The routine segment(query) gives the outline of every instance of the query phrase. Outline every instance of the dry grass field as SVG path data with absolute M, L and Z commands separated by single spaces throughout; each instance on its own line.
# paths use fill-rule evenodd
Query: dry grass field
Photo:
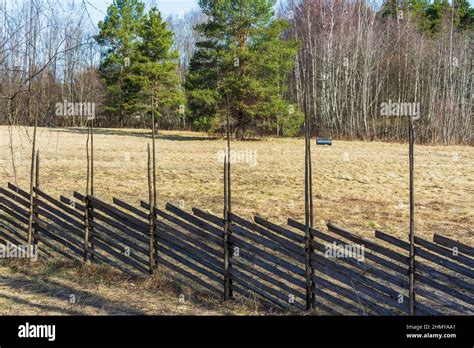
M 56 263 L 40 263 L 34 269 L 18 262 L 0 263 L 0 313 L 5 314 L 257 314 L 267 312 L 251 300 L 223 305 L 218 299 L 208 298 L 173 284 L 162 274 L 147 280 L 135 280 L 91 266 L 80 268 L 63 267 Z M 408 238 L 408 146 L 404 144 L 335 141 L 332 147 L 313 147 L 315 215 L 317 227 L 324 229 L 326 222 L 331 221 L 360 235 L 372 238 L 375 227 L 400 238 Z M 473 246 L 474 198 L 474 148 L 466 146 L 415 146 L 416 235 L 430 240 L 435 232 Z M 304 221 L 304 139 L 265 139 L 257 141 L 233 142 L 232 147 L 242 153 L 256 151 L 256 164 L 240 163 L 233 165 L 233 211 L 248 219 L 257 214 L 283 225 L 289 216 Z M 209 139 L 205 134 L 182 132 L 160 132 L 157 142 L 158 193 L 160 206 L 170 202 L 190 210 L 194 205 L 221 215 L 223 206 L 223 164 L 218 160 L 219 152 L 225 148 L 225 140 Z M 106 129 L 95 132 L 95 195 L 107 201 L 114 196 L 133 204 L 147 199 L 147 146 L 152 135 L 146 130 L 124 130 Z M 38 130 L 38 147 L 41 153 L 41 188 L 52 196 L 71 195 L 73 191 L 84 192 L 86 169 L 86 134 L 83 129 L 42 129 Z M 14 181 L 27 190 L 29 178 L 32 129 L 0 127 L 0 186 Z M 71 293 L 80 298 L 81 305 L 71 306 L 67 299 Z M 191 300 L 181 305 L 176 296 L 184 292 Z M 13 152 L 9 149 L 12 140 Z
M 372 235 L 375 227 L 404 239 L 408 230 L 408 145 L 375 142 L 335 141 L 332 147 L 313 146 L 314 190 L 316 225 L 322 229 L 328 220 L 363 235 Z M 430 238 L 435 232 L 469 244 L 474 244 L 474 148 L 467 146 L 420 146 L 415 147 L 415 165 L 416 235 Z M 304 143 L 303 139 L 267 139 L 259 141 L 233 142 L 233 150 L 256 151 L 256 165 L 241 163 L 233 165 L 233 211 L 245 217 L 259 214 L 279 223 L 284 223 L 288 217 L 304 220 Z M 157 166 L 159 203 L 163 206 L 167 202 L 182 204 L 188 210 L 195 206 L 221 214 L 223 207 L 223 165 L 218 159 L 220 150 L 225 149 L 225 140 L 209 140 L 204 134 L 179 132 L 160 132 L 157 142 Z M 134 204 L 147 199 L 147 145 L 150 141 L 150 132 L 145 130 L 111 130 L 98 130 L 95 139 L 95 195 L 108 201 L 114 196 Z M 43 128 L 38 131 L 38 147 L 41 153 L 41 185 L 43 190 L 55 196 L 62 194 L 69 197 L 74 190 L 85 192 L 86 158 L 86 135 L 83 129 L 64 129 L 52 130 Z M 0 127 L 0 185 L 6 185 L 7 181 L 16 182 L 23 188 L 28 187 L 32 129 L 16 128 L 11 130 L 16 168 L 16 178 L 13 170 L 8 127 Z
M 224 302 L 218 297 L 213 297 L 206 293 L 201 293 L 188 287 L 184 287 L 173 281 L 165 273 L 159 272 L 150 278 L 130 278 L 107 267 L 100 267 L 93 265 L 80 266 L 59 261 L 37 261 L 32 268 L 31 263 L 23 261 L 0 261 L 0 315 L 261 315 L 272 313 L 283 315 L 287 312 L 262 306 L 257 299 L 240 297 L 236 301 Z

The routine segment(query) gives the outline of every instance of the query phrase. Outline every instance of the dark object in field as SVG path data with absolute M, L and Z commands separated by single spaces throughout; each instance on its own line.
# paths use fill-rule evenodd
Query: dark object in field
M 332 144 L 332 139 L 322 138 L 317 138 L 316 143 L 316 145 L 327 145 L 331 146 Z

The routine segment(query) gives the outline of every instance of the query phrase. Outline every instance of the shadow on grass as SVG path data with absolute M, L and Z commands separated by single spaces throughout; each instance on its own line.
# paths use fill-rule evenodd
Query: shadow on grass
M 151 139 L 151 130 L 133 130 L 133 131 L 121 129 L 95 128 L 93 133 L 97 135 L 124 136 Z M 226 139 L 225 134 L 221 134 L 214 136 L 197 136 L 182 134 L 162 134 L 158 131 L 156 139 L 175 141 L 203 141 L 224 140 Z M 86 128 L 56 128 L 57 131 L 76 134 L 87 135 L 88 129 Z M 264 137 L 245 137 L 247 138 L 237 139 L 233 138 L 232 141 L 245 142 L 256 142 L 264 140 Z
M 60 284 L 53 280 L 37 276 L 33 278 L 22 274 L 22 278 L 18 279 L 13 277 L 0 276 L 0 281 L 9 288 L 21 292 L 39 295 L 53 299 L 66 302 L 70 300 L 71 295 L 75 296 L 77 305 L 91 307 L 96 309 L 105 311 L 109 315 L 143 315 L 146 313 L 129 306 L 125 303 L 106 298 L 100 295 L 94 294 L 88 291 L 81 290 L 79 284 L 75 287 Z M 52 310 L 57 310 L 69 314 L 77 315 L 84 314 L 79 312 L 75 313 L 65 308 L 52 308 Z M 25 304 L 20 301 L 25 301 L 20 299 L 19 304 Z M 45 305 L 35 305 L 39 308 Z
M 166 285 L 176 294 L 182 294 L 190 292 L 192 297 L 191 302 L 193 305 L 203 310 L 213 311 L 218 308 L 223 316 L 231 316 L 236 315 L 236 311 L 239 307 L 243 308 L 246 314 L 257 305 L 259 313 L 263 313 L 277 315 L 289 314 L 290 312 L 286 309 L 275 307 L 275 305 L 262 298 L 260 298 L 254 293 L 249 291 L 244 295 L 240 294 L 227 302 L 227 306 L 223 299 L 223 292 L 212 292 L 201 285 L 191 282 L 186 278 L 176 274 L 175 272 L 168 273 L 168 270 L 161 268 L 160 270 L 161 274 L 166 281 Z
M 61 307 L 56 306 L 37 303 L 20 298 L 16 296 L 0 293 L 0 296 L 4 299 L 16 304 L 39 309 L 44 311 L 62 313 L 67 312 L 67 314 L 74 315 L 85 315 L 85 312 L 70 309 L 66 309 Z
M 126 130 L 116 129 L 110 129 L 94 128 L 94 134 L 97 135 L 121 136 L 130 137 L 134 137 L 147 139 L 151 139 L 151 131 L 135 131 L 131 132 Z M 163 134 L 157 133 L 156 139 L 160 140 L 179 141 L 207 141 L 218 140 L 220 137 L 203 136 L 199 136 L 171 134 Z M 63 132 L 83 135 L 87 136 L 88 128 L 59 128 L 56 130 Z
M 149 315 L 143 310 L 135 308 L 126 300 L 110 298 L 105 294 L 97 294 L 94 289 L 94 284 L 103 284 L 109 292 L 113 294 L 115 289 L 109 285 L 119 284 L 126 279 L 138 284 L 143 280 L 151 278 L 130 277 L 118 272 L 109 274 L 103 273 L 104 269 L 83 267 L 75 263 L 58 261 L 47 264 L 32 274 L 21 266 L 2 264 L 0 266 L 11 268 L 14 273 L 10 275 L 0 275 L 1 290 L 0 297 L 19 305 L 34 308 L 52 314 L 51 312 L 67 315 Z M 212 293 L 195 284 L 190 284 L 188 280 L 177 276 L 168 270 L 161 268 L 158 274 L 157 283 L 147 284 L 160 289 L 168 289 L 178 297 L 179 294 L 187 293 L 191 295 L 190 303 L 201 310 L 210 311 L 220 310 L 223 315 L 234 315 L 242 310 L 244 313 L 248 313 L 250 308 L 258 305 L 258 312 L 277 315 L 291 314 L 287 310 L 276 308 L 272 305 L 250 293 L 238 297 L 226 305 L 222 301 L 221 294 Z M 75 296 L 76 305 L 69 304 L 71 294 Z M 78 271 L 62 273 L 65 268 L 73 268 Z M 29 299 L 17 297 L 18 293 L 29 295 Z M 91 314 L 91 308 L 101 312 L 96 314 Z M 83 289 L 84 280 L 89 286 L 87 290 Z M 50 279 L 53 276 L 62 280 Z M 47 304 L 43 303 L 52 301 L 55 303 Z M 68 285 L 62 283 L 67 281 Z

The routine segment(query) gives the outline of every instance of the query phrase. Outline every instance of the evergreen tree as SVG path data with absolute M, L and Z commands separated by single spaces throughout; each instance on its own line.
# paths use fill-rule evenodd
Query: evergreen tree
M 448 0 L 434 0 L 433 2 L 428 4 L 425 12 L 430 24 L 429 25 L 429 32 L 434 35 L 439 32 L 442 23 L 444 18 L 447 11 L 450 7 Z
M 455 0 L 451 3 L 447 0 L 384 0 L 380 12 L 381 17 L 396 17 L 400 11 L 407 12 L 412 22 L 416 24 L 421 31 L 435 37 L 441 28 L 443 21 L 451 19 L 451 11 L 454 11 L 455 27 L 461 30 L 469 29 L 474 29 L 474 10 L 470 5 L 468 0 Z
M 463 30 L 468 29 L 474 30 L 474 8 L 472 8 L 467 0 L 454 0 L 454 5 L 457 15 L 457 19 L 459 28 Z
M 227 112 L 230 116 L 233 130 L 240 139 L 252 133 L 262 134 L 276 131 L 280 124 L 285 135 L 291 135 L 299 131 L 302 118 L 299 112 L 292 113 L 292 108 L 284 99 L 284 84 L 293 66 L 298 48 L 297 42 L 282 39 L 282 34 L 288 26 L 287 21 L 274 19 L 273 8 L 276 0 L 200 0 L 199 4 L 209 21 L 196 27 L 203 37 L 191 62 L 187 82 L 188 102 L 194 124 L 204 130 L 217 131 L 224 129 Z
M 177 73 L 177 67 L 178 53 L 172 51 L 173 35 L 167 28 L 167 24 L 162 19 L 160 12 L 155 8 L 151 9 L 148 13 L 144 13 L 144 4 L 138 0 L 114 0 L 107 10 L 107 16 L 99 24 L 100 33 L 95 37 L 98 44 L 104 48 L 100 71 L 108 91 L 108 97 L 106 109 L 112 116 L 117 118 L 120 125 L 131 124 L 131 116 L 150 113 L 151 95 L 155 95 L 157 116 L 178 112 L 178 105 L 184 103 L 182 94 L 179 90 L 179 79 Z
M 416 23 L 417 27 L 423 32 L 429 32 L 431 29 L 431 24 L 426 14 L 427 9 L 429 4 L 429 0 L 410 0 L 409 4 L 410 6 L 410 17 L 413 22 Z
M 395 17 L 399 14 L 398 13 L 400 7 L 399 4 L 399 0 L 384 0 L 380 10 L 380 13 L 382 17 Z

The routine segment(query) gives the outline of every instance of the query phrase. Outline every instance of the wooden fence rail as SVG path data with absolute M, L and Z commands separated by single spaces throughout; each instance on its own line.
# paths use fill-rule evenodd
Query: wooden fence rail
M 224 297 L 225 287 L 241 296 L 256 296 L 265 302 L 288 310 L 303 311 L 313 307 L 318 314 L 339 315 L 410 315 L 409 270 L 409 243 L 382 231 L 375 231 L 373 238 L 364 238 L 333 224 L 327 224 L 327 232 L 310 228 L 310 248 L 306 247 L 306 225 L 290 218 L 286 226 L 279 226 L 258 215 L 250 220 L 229 211 L 226 219 L 194 207 L 191 214 L 170 203 L 163 209 L 152 209 L 149 202 L 141 201 L 138 207 L 114 197 L 111 203 L 76 192 L 70 197 L 53 198 L 38 187 L 33 188 L 33 201 L 28 192 L 10 183 L 4 188 L 0 188 L 0 244 L 22 245 L 28 242 L 28 231 L 31 213 L 34 242 L 41 257 L 63 257 L 78 262 L 91 262 L 108 265 L 133 276 L 145 276 L 153 272 L 155 267 L 166 269 L 175 280 Z M 435 233 L 432 241 L 415 237 L 414 285 L 415 299 L 415 315 L 474 314 L 474 248 Z M 312 303 L 308 307 L 306 292 L 308 288 L 305 265 L 307 255 L 311 263 Z M 225 259 L 226 247 L 230 255 L 226 269 Z M 359 250 L 359 255 L 348 254 L 347 250 Z M 225 276 L 227 270 L 229 279 L 227 286 Z M 225 239 L 226 227 L 229 233 Z

